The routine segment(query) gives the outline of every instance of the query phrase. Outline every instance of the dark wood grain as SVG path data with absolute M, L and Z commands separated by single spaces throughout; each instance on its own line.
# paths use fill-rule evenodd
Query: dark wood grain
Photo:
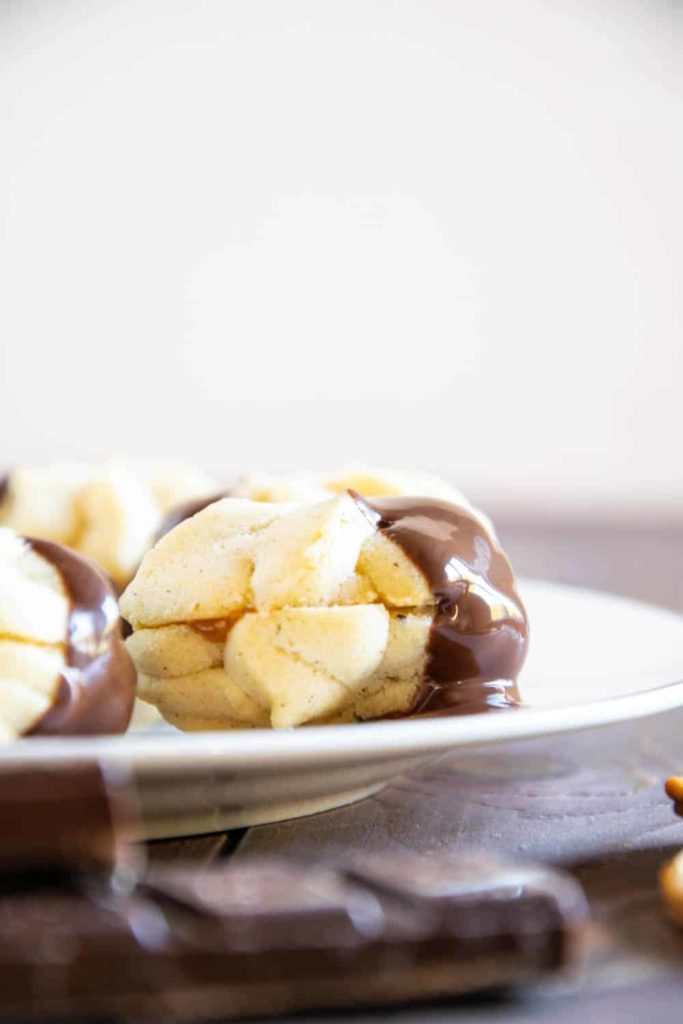
M 250 829 L 240 846 L 237 856 L 278 851 L 326 855 L 359 849 L 373 854 L 396 848 L 427 855 L 474 846 L 506 854 L 570 864 L 627 850 L 683 844 L 683 822 L 676 817 L 662 787 L 665 775 L 681 763 L 677 756 L 683 717 L 679 714 L 651 720 L 647 734 L 641 725 L 631 724 L 552 740 L 519 742 L 488 753 L 450 755 L 396 782 L 363 802 L 321 815 Z
M 683 938 L 664 913 L 656 886 L 659 867 L 683 842 L 683 821 L 676 817 L 662 787 L 668 773 L 683 769 L 683 711 L 646 720 L 543 741 L 524 741 L 473 753 L 448 755 L 356 805 L 312 817 L 248 830 L 233 855 L 240 858 L 259 853 L 326 855 L 361 850 L 376 853 L 403 851 L 425 856 L 472 847 L 561 865 L 579 877 L 589 898 L 592 916 L 588 963 L 580 979 L 564 986 L 526 994 L 513 1001 L 476 1000 L 445 1005 L 297 1018 L 302 1021 L 428 1022 L 463 1021 L 572 1024 L 683 1020 Z M 639 526 L 502 522 L 499 530 L 517 569 L 526 574 L 615 591 L 683 610 L 683 529 L 671 524 Z M 181 845 L 155 844 L 179 854 Z M 201 858 L 209 847 L 199 844 Z

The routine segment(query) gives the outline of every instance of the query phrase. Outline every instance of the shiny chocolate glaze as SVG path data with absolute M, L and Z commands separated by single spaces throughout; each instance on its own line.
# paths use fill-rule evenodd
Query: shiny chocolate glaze
M 163 519 L 154 539 L 155 543 L 179 524 L 192 517 L 217 501 L 230 496 L 230 491 L 228 490 L 185 502 L 171 510 Z
M 35 553 L 53 565 L 60 575 L 70 604 L 66 641 L 65 664 L 54 703 L 30 730 L 33 735 L 74 734 L 96 735 L 124 732 L 130 720 L 135 695 L 136 675 L 134 665 L 123 644 L 117 602 L 113 591 L 102 573 L 92 564 L 65 547 L 42 539 L 25 538 Z
M 515 680 L 523 664 L 528 646 L 528 625 L 526 613 L 516 589 L 510 562 L 479 518 L 469 510 L 443 501 L 418 497 L 397 497 L 366 499 L 351 490 L 354 501 L 380 532 L 398 545 L 427 581 L 435 600 L 436 611 L 431 628 L 424 679 L 407 714 L 464 714 L 515 706 L 520 702 Z

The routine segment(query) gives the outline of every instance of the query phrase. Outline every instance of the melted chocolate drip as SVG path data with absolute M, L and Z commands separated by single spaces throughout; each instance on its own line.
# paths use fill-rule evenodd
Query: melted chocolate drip
M 230 491 L 226 490 L 212 495 L 185 502 L 171 510 L 164 518 L 154 538 L 155 543 L 179 524 L 192 517 L 217 501 L 230 496 Z
M 515 680 L 523 664 L 528 646 L 528 624 L 525 609 L 516 590 L 512 570 L 507 558 L 481 521 L 467 509 L 429 498 L 395 497 L 368 500 L 351 490 L 355 502 L 381 533 L 397 544 L 425 578 L 433 594 L 437 609 L 431 627 L 424 679 L 407 714 L 465 714 L 515 706 L 520 702 Z
M 26 538 L 32 549 L 40 556 L 52 564 L 59 573 L 70 602 L 70 608 L 67 628 L 65 665 L 56 697 L 51 707 L 30 730 L 30 734 L 83 734 L 87 735 L 121 733 L 127 728 L 132 713 L 136 680 L 134 665 L 123 644 L 116 598 L 102 573 L 87 561 L 61 545 L 35 538 Z

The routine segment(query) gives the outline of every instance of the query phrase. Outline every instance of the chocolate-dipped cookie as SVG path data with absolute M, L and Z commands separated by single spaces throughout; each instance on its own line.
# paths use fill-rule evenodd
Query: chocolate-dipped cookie
M 131 717 L 135 690 L 135 668 L 123 644 L 116 597 L 108 581 L 94 565 L 63 546 L 46 540 L 24 537 L 6 528 L 0 528 L 0 740 L 8 741 L 22 735 L 95 734 L 122 733 Z
M 130 580 L 144 553 L 151 545 L 165 515 L 181 503 L 216 493 L 217 483 L 195 468 L 175 461 L 156 460 L 64 465 L 57 464 L 43 467 L 19 467 L 5 475 L 4 486 L 0 485 L 0 523 L 26 535 L 34 536 L 65 545 L 97 563 L 121 589 Z
M 191 499 L 176 506 L 164 516 L 155 536 L 156 542 L 181 523 L 189 519 L 209 506 L 222 499 L 230 496 L 229 490 L 224 490 L 209 495 Z
M 450 483 L 434 475 L 412 470 L 400 470 L 378 467 L 371 467 L 354 463 L 333 471 L 309 472 L 297 472 L 278 476 L 260 473 L 245 473 L 231 490 L 233 496 L 259 501 L 284 502 L 292 501 L 303 502 L 318 501 L 352 489 L 367 497 L 380 497 L 419 494 L 467 505 L 465 497 Z
M 464 496 L 449 483 L 429 474 L 395 470 L 352 464 L 337 471 L 325 472 L 299 472 L 281 475 L 258 473 L 245 473 L 231 488 L 184 502 L 172 509 L 163 520 L 157 534 L 157 540 L 176 526 L 216 501 L 229 496 L 270 503 L 303 502 L 319 501 L 352 489 L 368 497 L 393 496 L 415 494 L 426 495 L 470 507 Z
M 460 714 L 515 706 L 517 699 L 515 681 L 526 655 L 529 628 L 509 563 L 484 519 L 468 508 L 432 498 L 385 498 L 368 500 L 350 492 L 325 501 L 301 505 L 261 503 L 231 498 L 218 501 L 176 527 L 149 552 L 122 598 L 122 612 L 135 630 L 127 643 L 139 671 L 139 696 L 156 705 L 167 719 L 185 730 L 261 726 L 284 727 L 434 713 Z

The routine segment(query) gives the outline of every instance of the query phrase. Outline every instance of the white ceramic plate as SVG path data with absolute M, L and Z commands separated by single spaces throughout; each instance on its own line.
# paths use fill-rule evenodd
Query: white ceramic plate
M 51 766 L 73 760 L 93 759 L 130 766 L 137 779 L 147 838 L 223 830 L 283 819 L 343 805 L 379 789 L 397 775 L 447 750 L 594 727 L 649 715 L 683 704 L 683 617 L 663 609 L 607 594 L 542 582 L 522 581 L 521 590 L 528 608 L 532 631 L 530 654 L 519 684 L 526 707 L 520 710 L 461 717 L 407 720 L 310 728 L 282 732 L 262 731 L 183 734 L 164 725 L 111 738 L 30 738 L 0 749 L 0 770 L 12 766 Z

